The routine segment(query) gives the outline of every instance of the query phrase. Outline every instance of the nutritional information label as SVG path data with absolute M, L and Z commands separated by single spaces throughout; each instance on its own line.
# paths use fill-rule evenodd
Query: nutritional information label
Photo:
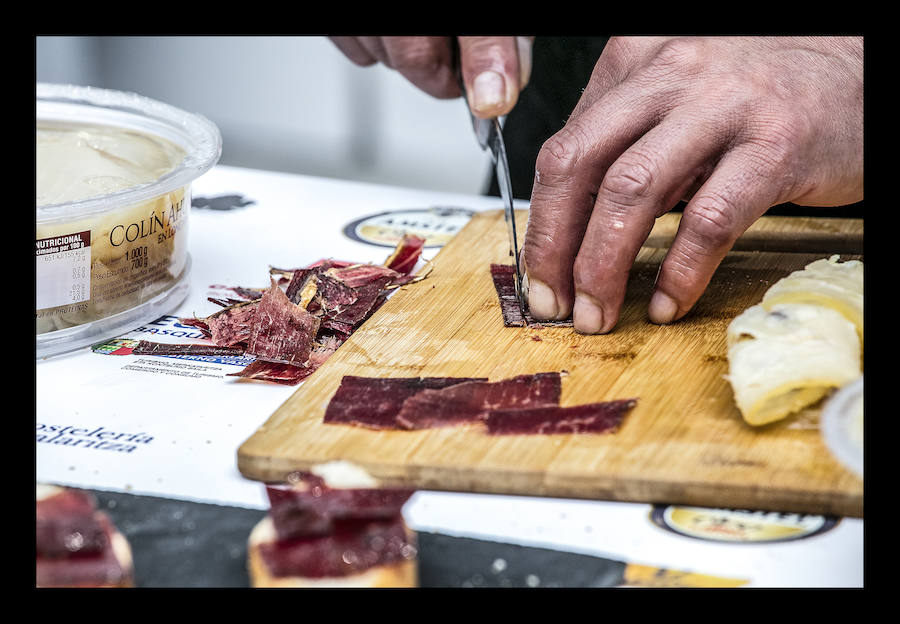
M 90 230 L 36 240 L 36 309 L 38 310 L 79 303 L 90 299 L 91 262 L 90 243 Z

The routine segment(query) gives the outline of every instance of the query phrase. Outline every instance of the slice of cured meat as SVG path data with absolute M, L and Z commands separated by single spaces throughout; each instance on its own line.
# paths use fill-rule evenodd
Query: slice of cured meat
M 340 385 L 329 403 L 324 416 L 323 422 L 331 424 L 346 424 L 381 430 L 399 429 L 396 419 L 405 400 L 424 390 L 444 388 L 472 381 L 487 381 L 483 378 L 415 377 L 411 378 L 372 378 L 353 376 L 344 376 Z
M 273 282 L 270 288 L 259 301 L 257 308 L 257 318 L 252 326 L 248 343 L 247 353 L 268 361 L 299 365 L 306 363 L 312 350 L 314 340 L 319 328 L 320 320 L 299 306 L 292 303 L 278 285 Z
M 106 514 L 96 509 L 96 500 L 92 494 L 83 490 L 37 483 L 36 494 L 36 587 L 132 587 L 133 565 L 130 546 L 125 538 L 116 528 Z
M 202 355 L 207 356 L 240 355 L 244 354 L 244 349 L 239 347 L 225 347 L 200 343 L 186 344 L 169 344 L 142 340 L 132 349 L 132 353 L 136 355 Z
M 493 281 L 500 303 L 502 317 L 504 321 L 504 325 L 508 327 L 529 327 L 533 328 L 550 327 L 569 327 L 573 324 L 571 319 L 559 320 L 537 320 L 532 317 L 527 309 L 523 315 L 517 300 L 515 289 L 515 268 L 511 265 L 491 264 L 490 268 Z
M 278 362 L 274 362 L 263 360 L 256 360 L 237 373 L 229 373 L 228 376 L 238 377 L 287 385 L 296 385 L 313 373 L 317 369 L 307 366 L 300 366 Z
M 75 554 L 98 553 L 108 546 L 107 533 L 101 519 L 95 515 L 95 499 L 91 494 L 82 490 L 66 488 L 60 488 L 54 495 L 37 500 L 36 505 L 36 549 L 38 554 L 47 557 L 61 557 Z
M 445 388 L 423 390 L 406 399 L 396 417 L 397 424 L 403 429 L 420 429 L 450 426 L 480 421 L 491 411 L 502 409 L 518 409 L 558 405 L 561 393 L 561 375 L 557 372 L 518 376 L 497 382 L 473 381 L 457 384 Z
M 243 300 L 248 300 L 246 301 L 255 300 L 261 298 L 264 293 L 264 289 L 239 287 L 232 287 L 231 289 Z
M 636 399 L 627 399 L 565 407 L 552 406 L 529 408 L 494 410 L 488 413 L 484 419 L 489 434 L 496 435 L 523 434 L 609 433 L 617 430 L 630 410 L 637 404 Z
M 384 288 L 401 274 L 389 269 L 372 265 L 357 265 L 351 267 L 336 269 L 330 269 L 324 273 L 315 277 L 317 285 L 319 302 L 326 318 L 333 322 L 338 322 L 353 326 L 357 326 L 371 314 L 376 305 L 383 303 Z
M 414 235 L 404 234 L 393 252 L 385 261 L 384 266 L 398 272 L 403 275 L 408 275 L 416 265 L 423 249 L 426 239 Z
M 330 488 L 323 477 L 310 473 L 294 473 L 291 478 L 292 485 L 270 484 L 265 487 L 270 503 L 270 513 L 279 539 L 288 539 L 313 535 L 321 535 L 332 531 L 335 520 L 350 519 L 391 519 L 400 514 L 403 506 L 415 491 L 405 488 L 359 487 L 349 488 Z
M 332 531 L 326 535 L 295 538 L 286 540 L 265 540 L 259 545 L 260 553 L 270 574 L 276 577 L 335 578 L 350 576 L 375 567 L 413 559 L 416 555 L 415 537 L 409 533 L 400 514 L 388 519 L 344 519 L 335 521 Z
M 114 528 L 112 524 L 104 514 L 98 512 L 98 524 L 102 527 L 106 541 L 109 545 L 95 553 L 83 553 L 62 557 L 52 557 L 38 554 L 36 558 L 36 587 L 82 587 L 131 586 L 130 559 L 121 556 L 123 538 Z
M 300 303 L 300 294 L 304 288 L 310 281 L 314 282 L 314 276 L 322 274 L 332 268 L 342 268 L 355 265 L 353 263 L 328 259 L 324 259 L 305 267 L 284 273 L 282 279 L 286 275 L 291 275 L 285 290 L 286 296 L 294 303 Z
M 207 338 L 211 338 L 212 334 L 208 324 L 205 319 L 189 317 L 178 318 L 178 324 L 198 328 Z
M 231 373 L 227 376 L 233 376 L 263 381 L 268 381 L 285 385 L 295 385 L 309 376 L 316 370 L 333 354 L 343 341 L 343 339 L 335 336 L 324 336 L 320 335 L 320 342 L 315 343 L 306 364 L 300 366 L 277 362 L 273 362 L 260 359 L 256 360 L 237 373 Z
M 204 320 L 210 333 L 211 339 L 217 346 L 226 346 L 245 345 L 249 342 L 256 319 L 257 309 L 262 299 L 238 303 L 215 313 Z

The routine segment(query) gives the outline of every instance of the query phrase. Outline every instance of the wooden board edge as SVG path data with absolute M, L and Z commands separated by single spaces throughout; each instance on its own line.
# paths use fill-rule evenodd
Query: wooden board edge
M 614 479 L 574 477 L 556 475 L 550 478 L 542 471 L 513 472 L 482 467 L 477 473 L 464 469 L 455 473 L 443 467 L 436 469 L 420 466 L 406 466 L 409 471 L 405 478 L 379 463 L 357 463 L 385 487 L 410 487 L 419 490 L 479 494 L 521 496 L 653 504 L 684 505 L 708 507 L 714 499 L 717 507 L 786 513 L 815 514 L 857 518 L 864 518 L 863 494 L 810 493 L 764 484 L 711 483 L 655 480 L 644 487 L 639 480 L 630 479 L 626 488 Z M 237 467 L 244 478 L 265 483 L 284 483 L 291 472 L 308 470 L 317 464 L 334 458 L 309 459 L 302 462 L 294 462 L 282 458 L 257 456 L 245 452 Z

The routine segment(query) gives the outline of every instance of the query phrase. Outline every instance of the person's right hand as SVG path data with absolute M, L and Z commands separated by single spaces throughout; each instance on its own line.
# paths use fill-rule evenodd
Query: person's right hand
M 458 37 L 462 75 L 466 88 L 470 110 L 478 117 L 489 118 L 505 115 L 515 106 L 519 93 L 528 82 L 531 70 L 531 45 L 534 37 L 514 37 Z M 454 59 L 452 38 L 407 36 L 383 37 L 335 37 L 329 38 L 351 61 L 360 66 L 369 66 L 379 62 L 397 71 L 419 89 L 437 98 L 447 99 L 461 96 Z
M 800 206 L 844 206 L 864 199 L 863 37 L 745 37 L 613 37 L 606 46 L 579 101 L 563 128 L 543 145 L 537 157 L 528 224 L 522 252 L 531 314 L 537 319 L 565 319 L 571 315 L 575 331 L 587 334 L 607 333 L 618 323 L 631 268 L 656 219 L 686 200 L 676 237 L 662 260 L 648 308 L 649 321 L 662 325 L 683 318 L 701 297 L 718 266 L 740 235 L 772 206 L 790 202 Z

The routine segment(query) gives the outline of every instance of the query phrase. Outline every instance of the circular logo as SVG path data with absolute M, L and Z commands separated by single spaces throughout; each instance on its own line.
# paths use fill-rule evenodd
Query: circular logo
M 720 509 L 680 506 L 657 506 L 651 510 L 651 520 L 658 526 L 681 535 L 711 541 L 737 543 L 762 543 L 794 540 L 823 533 L 837 525 L 837 518 L 830 516 L 731 509 Z
M 353 240 L 369 244 L 391 248 L 395 247 L 404 234 L 411 234 L 426 239 L 425 247 L 441 247 L 453 237 L 469 220 L 474 213 L 473 210 L 456 207 L 435 206 L 424 208 L 418 208 L 390 211 L 364 217 L 347 224 L 344 228 L 344 234 Z

